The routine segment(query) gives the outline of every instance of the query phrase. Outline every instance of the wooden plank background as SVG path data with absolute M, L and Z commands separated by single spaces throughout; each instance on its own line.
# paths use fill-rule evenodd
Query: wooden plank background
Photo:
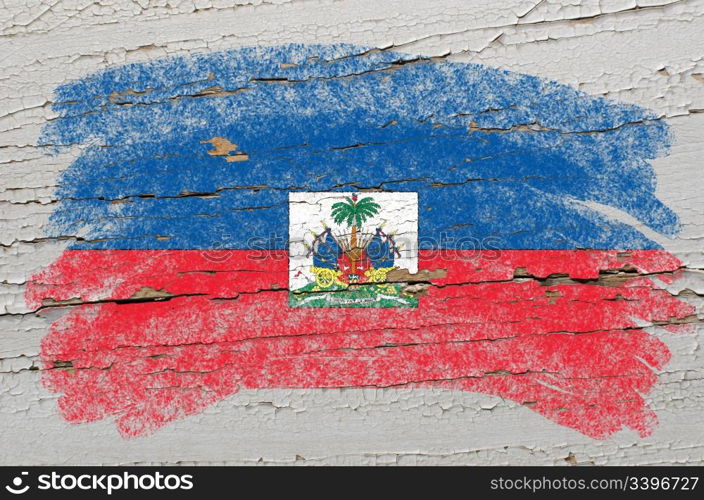
M 695 305 L 701 319 L 704 293 L 704 167 L 704 0 L 387 0 L 101 0 L 5 0 L 0 11 L 0 395 L 0 464 L 671 464 L 703 464 L 704 455 L 704 356 L 701 347 L 702 320 L 696 321 L 694 334 L 671 335 L 652 330 L 674 353 L 649 400 L 661 421 L 652 436 L 640 439 L 634 431 L 624 431 L 604 440 L 595 440 L 555 424 L 515 403 L 495 397 L 453 391 L 364 389 L 243 391 L 194 416 L 176 422 L 147 438 L 123 439 L 109 420 L 73 426 L 57 415 L 56 396 L 41 386 L 38 358 L 40 341 L 61 309 L 40 316 L 27 308 L 23 297 L 27 279 L 60 255 L 66 243 L 45 238 L 43 229 L 53 208 L 57 175 L 80 153 L 76 150 L 51 157 L 35 145 L 42 126 L 56 117 L 51 108 L 52 92 L 59 85 L 106 67 L 167 56 L 282 43 L 351 43 L 445 58 L 451 61 L 469 61 L 553 79 L 589 93 L 643 106 L 667 118 L 676 139 L 670 154 L 655 161 L 659 197 L 682 218 L 683 232 L 672 241 L 634 224 L 685 263 L 685 276 L 669 290 Z

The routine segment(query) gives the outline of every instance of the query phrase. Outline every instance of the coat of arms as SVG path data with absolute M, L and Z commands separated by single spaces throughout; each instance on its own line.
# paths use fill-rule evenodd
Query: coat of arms
M 290 303 L 291 307 L 415 307 L 418 299 L 404 291 L 404 284 L 389 280 L 389 274 L 396 270 L 417 271 L 417 193 L 386 193 L 291 193 L 289 197 L 290 219 L 290 263 L 289 267 Z

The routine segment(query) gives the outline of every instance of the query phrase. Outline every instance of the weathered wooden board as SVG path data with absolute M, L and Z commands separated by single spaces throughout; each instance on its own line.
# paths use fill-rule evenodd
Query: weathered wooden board
M 704 300 L 703 172 L 704 136 L 704 0 L 349 1 L 41 1 L 11 0 L 0 13 L 0 421 L 0 464 L 701 464 L 704 460 L 704 360 L 700 346 Z M 423 238 L 456 236 L 470 225 L 481 244 L 498 237 L 468 261 L 430 253 Z M 358 188 L 377 205 L 350 233 L 340 233 L 333 205 Z M 309 251 L 317 239 L 342 247 L 369 244 L 364 258 L 352 253 L 333 266 Z M 538 148 L 580 167 L 551 181 L 553 164 L 535 169 Z M 372 294 L 340 292 L 352 278 L 380 284 Z M 398 238 L 400 271 L 388 271 L 388 235 Z M 250 261 L 237 252 L 253 246 L 268 258 Z M 336 335 L 311 339 L 312 325 L 322 324 Z M 471 136 L 470 154 L 454 142 Z M 348 158 L 370 162 L 339 170 Z M 359 310 L 319 307 L 323 306 L 359 304 Z M 324 288 L 332 298 L 305 296 Z M 169 155 L 189 158 L 184 164 L 170 163 Z M 548 229 L 559 244 L 545 245 Z

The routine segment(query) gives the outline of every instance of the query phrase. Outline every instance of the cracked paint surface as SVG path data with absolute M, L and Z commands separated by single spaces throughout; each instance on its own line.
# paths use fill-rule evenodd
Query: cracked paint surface
M 670 237 L 680 230 L 679 218 L 657 198 L 652 160 L 668 151 L 670 135 L 664 120 L 642 108 L 588 96 L 564 85 L 517 73 L 350 46 L 293 45 L 197 55 L 113 68 L 58 88 L 54 106 L 60 117 L 46 127 L 39 143 L 58 149 L 82 143 L 87 148 L 61 176 L 47 236 L 72 240 L 72 247 L 49 268 L 33 277 L 25 294 L 29 307 L 79 306 L 54 324 L 42 344 L 45 385 L 63 394 L 58 405 L 66 419 L 80 423 L 113 416 L 126 437 L 147 433 L 175 419 L 193 414 L 243 388 L 436 387 L 500 395 L 594 438 L 604 438 L 627 426 L 646 437 L 657 421 L 645 399 L 671 355 L 665 344 L 643 329 L 653 324 L 679 331 L 695 320 L 693 308 L 664 290 L 683 266 L 642 231 L 642 227 Z M 428 290 L 415 311 L 295 311 L 286 307 L 287 196 L 290 191 L 347 191 L 351 189 L 418 192 L 420 267 L 439 277 L 424 281 Z M 638 220 L 640 228 L 601 210 L 602 205 Z M 467 240 L 479 245 L 479 251 L 466 249 Z M 253 236 L 265 245 L 251 249 Z

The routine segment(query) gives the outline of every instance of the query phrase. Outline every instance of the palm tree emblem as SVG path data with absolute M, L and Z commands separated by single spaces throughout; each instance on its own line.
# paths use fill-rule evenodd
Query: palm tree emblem
M 366 220 L 379 213 L 380 205 L 374 201 L 371 197 L 365 197 L 358 201 L 356 193 L 350 197 L 345 197 L 345 201 L 333 204 L 331 214 L 336 224 L 340 225 L 344 223 L 347 227 L 351 227 L 351 233 L 349 249 L 346 253 L 351 263 L 352 273 L 356 273 L 357 264 L 362 254 L 363 250 L 358 243 L 357 233 Z

